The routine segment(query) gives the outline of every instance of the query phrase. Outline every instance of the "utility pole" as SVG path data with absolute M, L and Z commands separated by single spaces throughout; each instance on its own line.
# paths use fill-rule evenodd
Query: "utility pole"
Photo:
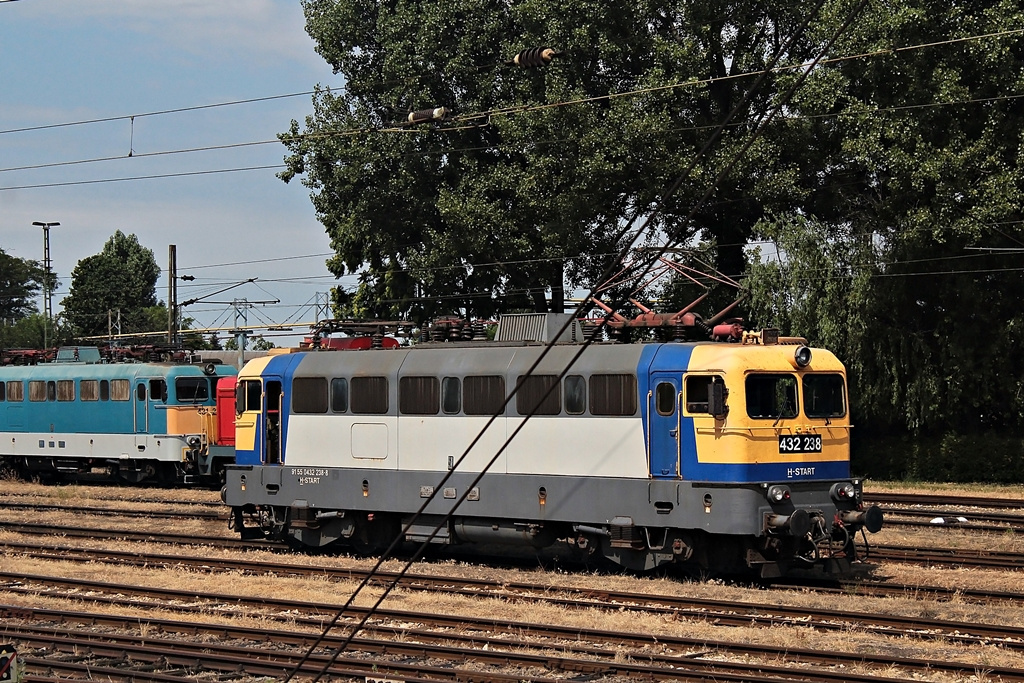
M 168 284 L 168 343 L 172 345 L 175 343 L 177 332 L 177 288 L 176 284 L 177 280 L 176 263 L 176 245 L 169 245 Z
M 51 263 L 49 241 L 49 228 L 59 226 L 60 222 L 33 222 L 32 225 L 42 227 L 44 236 L 44 269 L 45 273 L 44 288 L 44 349 L 48 348 L 48 331 L 49 327 L 52 323 L 52 299 L 51 276 Z

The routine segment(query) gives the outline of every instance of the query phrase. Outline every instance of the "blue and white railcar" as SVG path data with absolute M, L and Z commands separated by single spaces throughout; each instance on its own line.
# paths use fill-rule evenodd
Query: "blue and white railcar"
M 101 363 L 97 349 L 79 346 L 67 361 L 27 366 L 0 366 L 0 461 L 26 476 L 67 479 L 90 477 L 115 479 L 131 482 L 190 483 L 202 477 L 215 477 L 225 464 L 208 457 L 208 445 L 215 439 L 211 435 L 218 377 L 236 375 L 233 366 L 162 363 Z
M 586 349 L 563 378 L 558 377 L 582 348 L 576 343 L 556 344 L 534 368 L 545 346 L 526 342 L 434 344 L 386 350 L 293 353 L 253 360 L 240 372 L 236 405 L 236 465 L 227 469 L 224 496 L 243 532 L 246 512 L 259 519 L 259 533 L 315 546 L 341 541 L 360 547 L 386 547 L 403 528 L 407 541 L 517 543 L 542 547 L 558 541 L 638 570 L 687 561 L 706 568 L 776 575 L 795 565 L 845 565 L 855 558 L 854 533 L 881 528 L 881 511 L 863 506 L 860 480 L 849 476 L 850 428 L 844 366 L 827 350 L 766 342 L 760 335 L 747 335 L 742 343 L 596 344 Z M 414 522 L 411 515 L 432 497 L 423 514 Z M 518 383 L 519 389 L 503 408 L 506 397 Z

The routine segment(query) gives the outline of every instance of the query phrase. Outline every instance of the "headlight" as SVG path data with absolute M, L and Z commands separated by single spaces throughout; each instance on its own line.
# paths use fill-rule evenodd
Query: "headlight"
M 794 359 L 797 366 L 801 368 L 807 367 L 810 363 L 812 358 L 812 353 L 810 348 L 806 346 L 799 346 L 794 353 Z
M 780 503 L 789 500 L 791 497 L 791 493 L 789 487 L 781 485 L 773 485 L 767 489 L 766 496 L 771 503 Z
M 856 489 L 852 483 L 848 482 L 840 482 L 833 485 L 830 492 L 831 497 L 837 501 L 841 501 L 854 500 L 856 495 Z

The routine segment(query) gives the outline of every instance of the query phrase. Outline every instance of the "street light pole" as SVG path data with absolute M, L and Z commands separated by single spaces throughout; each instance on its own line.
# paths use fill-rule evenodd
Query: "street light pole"
M 45 273 L 43 286 L 44 292 L 44 351 L 48 345 L 48 329 L 52 321 L 52 292 L 50 284 L 51 280 L 51 265 L 49 241 L 49 228 L 59 226 L 60 222 L 33 222 L 32 225 L 42 227 L 44 236 L 44 269 Z

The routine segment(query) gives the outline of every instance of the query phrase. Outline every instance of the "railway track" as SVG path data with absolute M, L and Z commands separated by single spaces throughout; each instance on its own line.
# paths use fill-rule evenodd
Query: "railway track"
M 702 674 L 720 680 L 723 674 L 769 676 L 776 680 L 881 681 L 876 675 L 852 675 L 848 667 L 863 666 L 884 670 L 900 669 L 911 672 L 940 672 L 956 676 L 970 676 L 975 669 L 963 663 L 796 648 L 788 648 L 783 656 L 787 664 L 737 664 L 719 659 L 722 655 L 775 661 L 780 655 L 776 647 L 724 641 L 558 627 L 542 624 L 379 609 L 364 634 L 353 640 L 350 651 L 492 664 L 503 661 L 521 667 L 537 667 L 599 675 L 647 676 L 656 679 L 692 680 L 691 676 Z M 53 595 L 38 586 L 60 585 L 91 602 L 128 606 L 134 604 L 125 595 L 160 599 L 166 610 L 192 614 L 213 614 L 236 622 L 243 614 L 223 605 L 272 608 L 272 614 L 260 614 L 259 619 L 276 621 L 277 625 L 257 629 L 218 624 L 208 625 L 163 619 L 147 619 L 147 626 L 163 636 L 208 636 L 307 648 L 323 627 L 324 615 L 342 606 L 218 594 L 197 596 L 190 592 L 26 576 L 24 590 L 33 594 Z M 92 612 L 76 612 L 0 607 L 5 623 L 55 621 L 136 630 L 138 618 Z M 988 669 L 989 675 L 1005 681 L 1024 681 L 1024 670 L 1003 667 Z M 27 634 L 30 643 L 35 632 L 50 636 L 53 630 L 14 626 L 11 635 Z M 346 630 L 352 622 L 365 614 L 364 608 L 348 609 L 339 630 Z M 280 624 L 311 627 L 314 633 L 288 630 Z M 794 669 L 793 664 L 826 666 L 812 671 Z M 559 656 L 517 653 L 523 649 L 536 652 L 557 651 Z M 324 645 L 336 649 L 342 636 L 333 636 Z M 629 665 L 621 663 L 622 647 L 630 649 Z M 63 631 L 65 640 L 74 640 L 75 632 Z M 206 604 L 194 604 L 200 597 Z
M 942 505 L 954 507 L 965 507 L 999 509 L 1024 509 L 1024 497 L 1013 498 L 1007 497 L 956 496 L 937 494 L 924 494 L 865 491 L 864 496 L 866 503 L 901 505 Z
M 551 584 L 500 582 L 480 579 L 407 573 L 397 584 L 405 589 L 477 597 L 497 597 L 510 600 L 527 600 L 576 609 L 600 609 L 664 614 L 673 618 L 697 619 L 727 626 L 812 626 L 818 630 L 841 631 L 853 628 L 882 634 L 965 643 L 999 642 L 1004 648 L 1024 651 L 1024 627 L 968 623 L 841 610 L 832 608 L 822 609 L 615 591 L 601 591 L 568 588 L 555 590 L 566 593 L 566 597 L 553 596 Z M 34 557 L 79 562 L 102 562 L 121 565 L 156 567 L 184 567 L 203 572 L 240 572 L 281 576 L 324 577 L 335 580 L 363 580 L 369 572 L 359 569 L 248 560 L 87 549 L 67 549 L 31 544 L 0 542 L 0 547 Z M 389 583 L 397 577 L 395 573 L 378 571 L 372 584 Z M 17 580 L 17 575 L 9 575 L 7 580 Z

